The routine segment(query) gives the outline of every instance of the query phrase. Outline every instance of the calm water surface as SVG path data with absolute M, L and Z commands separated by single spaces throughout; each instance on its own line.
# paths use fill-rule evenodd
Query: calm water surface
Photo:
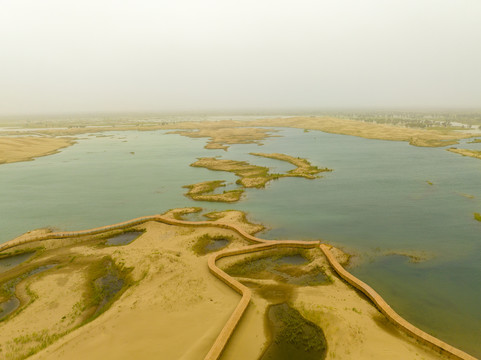
M 401 142 L 379 141 L 312 131 L 308 133 L 295 129 L 283 129 L 278 133 L 284 137 L 267 139 L 262 147 L 255 144 L 233 145 L 228 151 L 203 149 L 206 139 L 192 139 L 159 131 L 151 132 L 111 132 L 108 137 L 86 136 L 75 145 L 56 154 L 28 162 L 0 165 L 0 243 L 31 229 L 48 226 L 66 230 L 82 229 L 109 224 L 144 215 L 160 213 L 172 208 L 187 206 L 202 206 L 208 211 L 234 208 L 248 212 L 250 220 L 265 223 L 269 228 L 261 237 L 273 239 L 322 239 L 373 260 L 349 270 L 371 285 L 386 298 L 399 313 L 420 327 L 477 356 L 481 356 L 481 311 L 479 305 L 481 297 L 481 223 L 473 220 L 473 212 L 481 212 L 481 161 L 450 153 L 440 148 L 417 148 Z M 220 204 L 193 201 L 185 197 L 182 185 L 211 180 L 225 180 L 229 186 L 221 190 L 236 188 L 234 175 L 189 166 L 197 157 L 218 156 L 271 167 L 273 172 L 289 171 L 293 166 L 280 161 L 250 156 L 249 152 L 279 152 L 307 158 L 315 165 L 335 169 L 318 180 L 286 178 L 271 182 L 265 190 L 247 189 L 243 201 L 236 204 Z M 379 255 L 390 250 L 412 250 L 429 252 L 433 259 L 417 264 L 409 263 L 405 257 Z M 481 144 L 468 144 L 468 148 L 481 149 Z

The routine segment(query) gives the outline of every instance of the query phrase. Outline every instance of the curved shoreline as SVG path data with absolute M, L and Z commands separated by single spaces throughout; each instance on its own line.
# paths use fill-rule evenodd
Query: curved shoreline
M 2 155 L 0 158 L 0 164 L 5 164 L 28 161 L 32 161 L 37 158 L 52 155 L 58 153 L 63 149 L 73 145 L 77 142 L 75 138 L 52 137 L 36 137 L 29 136 L 25 137 L 0 137 L 0 152 Z M 18 150 L 19 147 L 23 150 Z
M 40 241 L 92 235 L 133 226 L 150 221 L 156 221 L 171 225 L 179 225 L 199 227 L 216 227 L 233 230 L 247 240 L 257 244 L 238 249 L 220 251 L 210 256 L 208 260 L 209 271 L 215 276 L 242 296 L 241 300 L 236 307 L 204 359 L 209 360 L 218 360 L 221 355 L 250 302 L 251 296 L 251 290 L 243 285 L 216 266 L 216 260 L 225 257 L 276 248 L 286 247 L 313 248 L 319 246 L 331 266 L 342 279 L 365 294 L 389 321 L 409 335 L 415 338 L 424 344 L 454 359 L 469 360 L 477 360 L 474 357 L 434 337 L 414 326 L 395 312 L 380 295 L 369 286 L 351 274 L 340 265 L 329 250 L 328 246 L 317 241 L 281 240 L 266 240 L 258 238 L 248 233 L 237 226 L 208 221 L 194 222 L 169 218 L 161 215 L 152 215 L 137 218 L 111 225 L 81 231 L 48 233 L 41 235 L 33 235 L 16 241 L 12 240 L 0 245 L 0 252 L 24 244 Z

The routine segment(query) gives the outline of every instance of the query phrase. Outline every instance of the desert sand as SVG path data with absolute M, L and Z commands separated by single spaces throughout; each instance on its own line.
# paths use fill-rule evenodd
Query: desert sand
M 245 214 L 235 211 L 207 214 L 210 221 L 199 226 L 170 225 L 157 221 L 148 221 L 126 229 L 142 232 L 138 238 L 125 245 L 108 246 L 107 239 L 122 232 L 118 229 L 95 235 L 32 242 L 7 250 L 11 252 L 37 249 L 36 255 L 24 263 L 1 274 L 0 282 L 4 283 L 39 265 L 51 264 L 55 266 L 39 274 L 25 278 L 17 284 L 15 293 L 20 297 L 27 295 L 20 308 L 0 323 L 0 353 L 4 359 L 22 359 L 32 354 L 31 359 L 151 359 L 203 359 L 239 301 L 239 295 L 209 272 L 206 260 L 217 251 L 249 247 L 253 240 L 230 228 L 220 228 L 215 224 L 227 224 L 236 226 L 248 235 L 262 230 L 262 225 L 246 222 Z M 335 275 L 319 248 L 308 250 L 309 263 L 300 268 L 300 273 L 321 267 L 330 281 L 320 285 L 290 285 L 289 296 L 280 296 L 305 317 L 323 328 L 328 344 L 327 359 L 440 359 L 445 358 L 400 332 L 364 297 Z M 257 359 L 262 353 L 269 340 L 264 325 L 266 306 L 277 298 L 260 294 L 257 290 L 283 281 L 268 275 L 240 279 L 254 286 L 252 301 L 223 354 L 221 359 Z M 96 263 L 109 258 L 125 279 L 124 286 L 117 297 L 97 316 L 89 317 L 90 285 L 96 283 L 95 274 L 88 270 Z M 226 244 L 203 255 L 195 251 L 196 242 L 207 237 L 225 240 Z M 238 255 L 221 259 L 218 265 L 222 268 L 237 261 L 244 261 L 255 255 Z M 164 218 L 177 219 L 185 213 L 200 210 L 193 208 L 170 211 Z M 348 259 L 343 252 L 334 248 L 330 250 L 341 263 Z M 37 233 L 29 233 L 24 239 Z
M 0 164 L 32 160 L 37 157 L 44 156 L 56 153 L 61 149 L 70 146 L 74 144 L 74 140 L 69 138 L 49 137 L 37 137 L 28 136 L 24 137 L 0 137 Z

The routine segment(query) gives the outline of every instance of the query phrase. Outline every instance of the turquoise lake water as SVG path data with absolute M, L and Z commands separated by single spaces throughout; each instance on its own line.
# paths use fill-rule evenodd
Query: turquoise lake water
M 359 254 L 364 261 L 349 270 L 372 286 L 404 317 L 423 329 L 481 358 L 481 223 L 473 219 L 473 212 L 481 212 L 481 161 L 448 152 L 441 148 L 419 148 L 400 142 L 372 140 L 313 131 L 306 133 L 297 129 L 279 129 L 282 136 L 264 140 L 264 146 L 254 144 L 232 145 L 228 151 L 203 149 L 206 139 L 192 139 L 159 131 L 147 132 L 110 132 L 107 137 L 83 136 L 77 144 L 53 155 L 26 162 L 0 165 L 0 243 L 35 228 L 50 226 L 64 230 L 84 229 L 118 222 L 140 216 L 161 213 L 171 208 L 202 205 L 207 211 L 233 209 L 246 211 L 250 220 L 268 225 L 268 230 L 258 236 L 271 239 L 320 239 Z M 246 160 L 254 164 L 269 166 L 274 173 L 286 171 L 294 167 L 281 161 L 250 156 L 249 152 L 279 152 L 307 158 L 315 165 L 334 169 L 321 179 L 283 178 L 269 183 L 266 189 L 247 189 L 242 201 L 232 204 L 221 204 L 193 201 L 185 197 L 182 185 L 211 180 L 225 180 L 229 188 L 237 188 L 235 175 L 188 166 L 198 157 L 220 156 L 227 159 Z M 415 265 L 406 256 L 382 256 L 382 253 L 393 251 L 425 251 L 431 258 Z M 457 147 L 481 149 L 481 144 L 464 144 Z

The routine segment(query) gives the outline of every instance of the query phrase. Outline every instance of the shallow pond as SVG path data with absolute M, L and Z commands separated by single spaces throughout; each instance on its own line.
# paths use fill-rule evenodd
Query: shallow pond
M 2 273 L 26 261 L 33 256 L 34 252 L 28 252 L 26 253 L 9 256 L 4 258 L 0 258 L 0 273 Z
M 94 316 L 103 311 L 110 301 L 116 296 L 119 291 L 121 291 L 125 283 L 123 278 L 119 277 L 117 273 L 113 272 L 110 272 L 105 275 L 95 280 L 95 287 L 97 288 L 101 298 L 94 314 Z
M 214 238 L 216 239 L 212 239 L 204 248 L 205 252 L 213 252 L 221 249 L 225 247 L 229 244 L 230 241 L 228 239 L 222 238 Z
M 309 260 L 300 254 L 294 255 L 268 256 L 261 256 L 250 259 L 236 263 L 232 266 L 224 269 L 229 275 L 255 279 L 274 278 L 284 284 L 306 286 L 315 286 L 327 283 L 328 279 L 323 270 L 317 267 L 305 272 L 301 266 L 309 263 Z
M 473 219 L 473 212 L 481 212 L 481 161 L 451 153 L 442 148 L 419 148 L 401 142 L 373 140 L 313 131 L 306 133 L 299 129 L 280 129 L 279 137 L 265 139 L 262 148 L 255 144 L 232 145 L 228 151 L 203 149 L 207 139 L 193 139 L 175 135 L 164 135 L 164 131 L 142 132 L 110 132 L 108 137 L 86 137 L 77 144 L 53 155 L 26 162 L 0 165 L 0 213 L 1 243 L 34 228 L 52 226 L 67 230 L 85 229 L 123 221 L 140 216 L 161 213 L 171 208 L 201 206 L 207 211 L 236 209 L 248 212 L 249 219 L 267 224 L 268 230 L 258 236 L 273 239 L 321 239 L 367 256 L 390 250 L 426 251 L 434 254 L 434 259 L 422 264 L 413 264 L 402 261 L 395 265 L 373 262 L 351 270 L 394 303 L 394 309 L 421 328 L 436 332 L 442 339 L 481 357 L 481 344 L 471 337 L 481 329 L 481 314 L 477 300 L 481 298 L 481 223 Z M 218 156 L 227 159 L 246 160 L 254 164 L 271 166 L 274 171 L 285 171 L 293 167 L 275 160 L 250 156 L 249 152 L 284 153 L 309 159 L 313 165 L 332 168 L 334 172 L 324 174 L 322 179 L 283 178 L 269 183 L 265 189 L 247 189 L 241 203 L 227 204 L 193 201 L 184 196 L 183 185 L 210 180 L 223 180 L 232 185 L 237 179 L 233 174 L 190 167 L 196 158 Z M 436 292 L 435 300 L 420 294 L 426 284 Z M 459 144 L 459 148 L 481 149 L 481 144 Z
M 139 237 L 139 236 L 143 234 L 143 232 L 139 231 L 138 232 L 130 231 L 115 236 L 110 238 L 106 241 L 106 245 L 112 246 L 125 245 L 129 244 Z
M 0 303 L 0 320 L 6 317 L 15 311 L 20 305 L 20 301 L 15 295 L 15 289 L 18 284 L 23 280 L 29 277 L 40 273 L 53 268 L 55 264 L 40 266 L 18 277 L 8 281 L 2 286 L 3 290 L 11 294 L 10 298 L 4 302 Z
M 7 316 L 17 309 L 20 305 L 20 301 L 19 300 L 16 296 L 12 296 L 9 300 L 0 303 L 0 320 Z

